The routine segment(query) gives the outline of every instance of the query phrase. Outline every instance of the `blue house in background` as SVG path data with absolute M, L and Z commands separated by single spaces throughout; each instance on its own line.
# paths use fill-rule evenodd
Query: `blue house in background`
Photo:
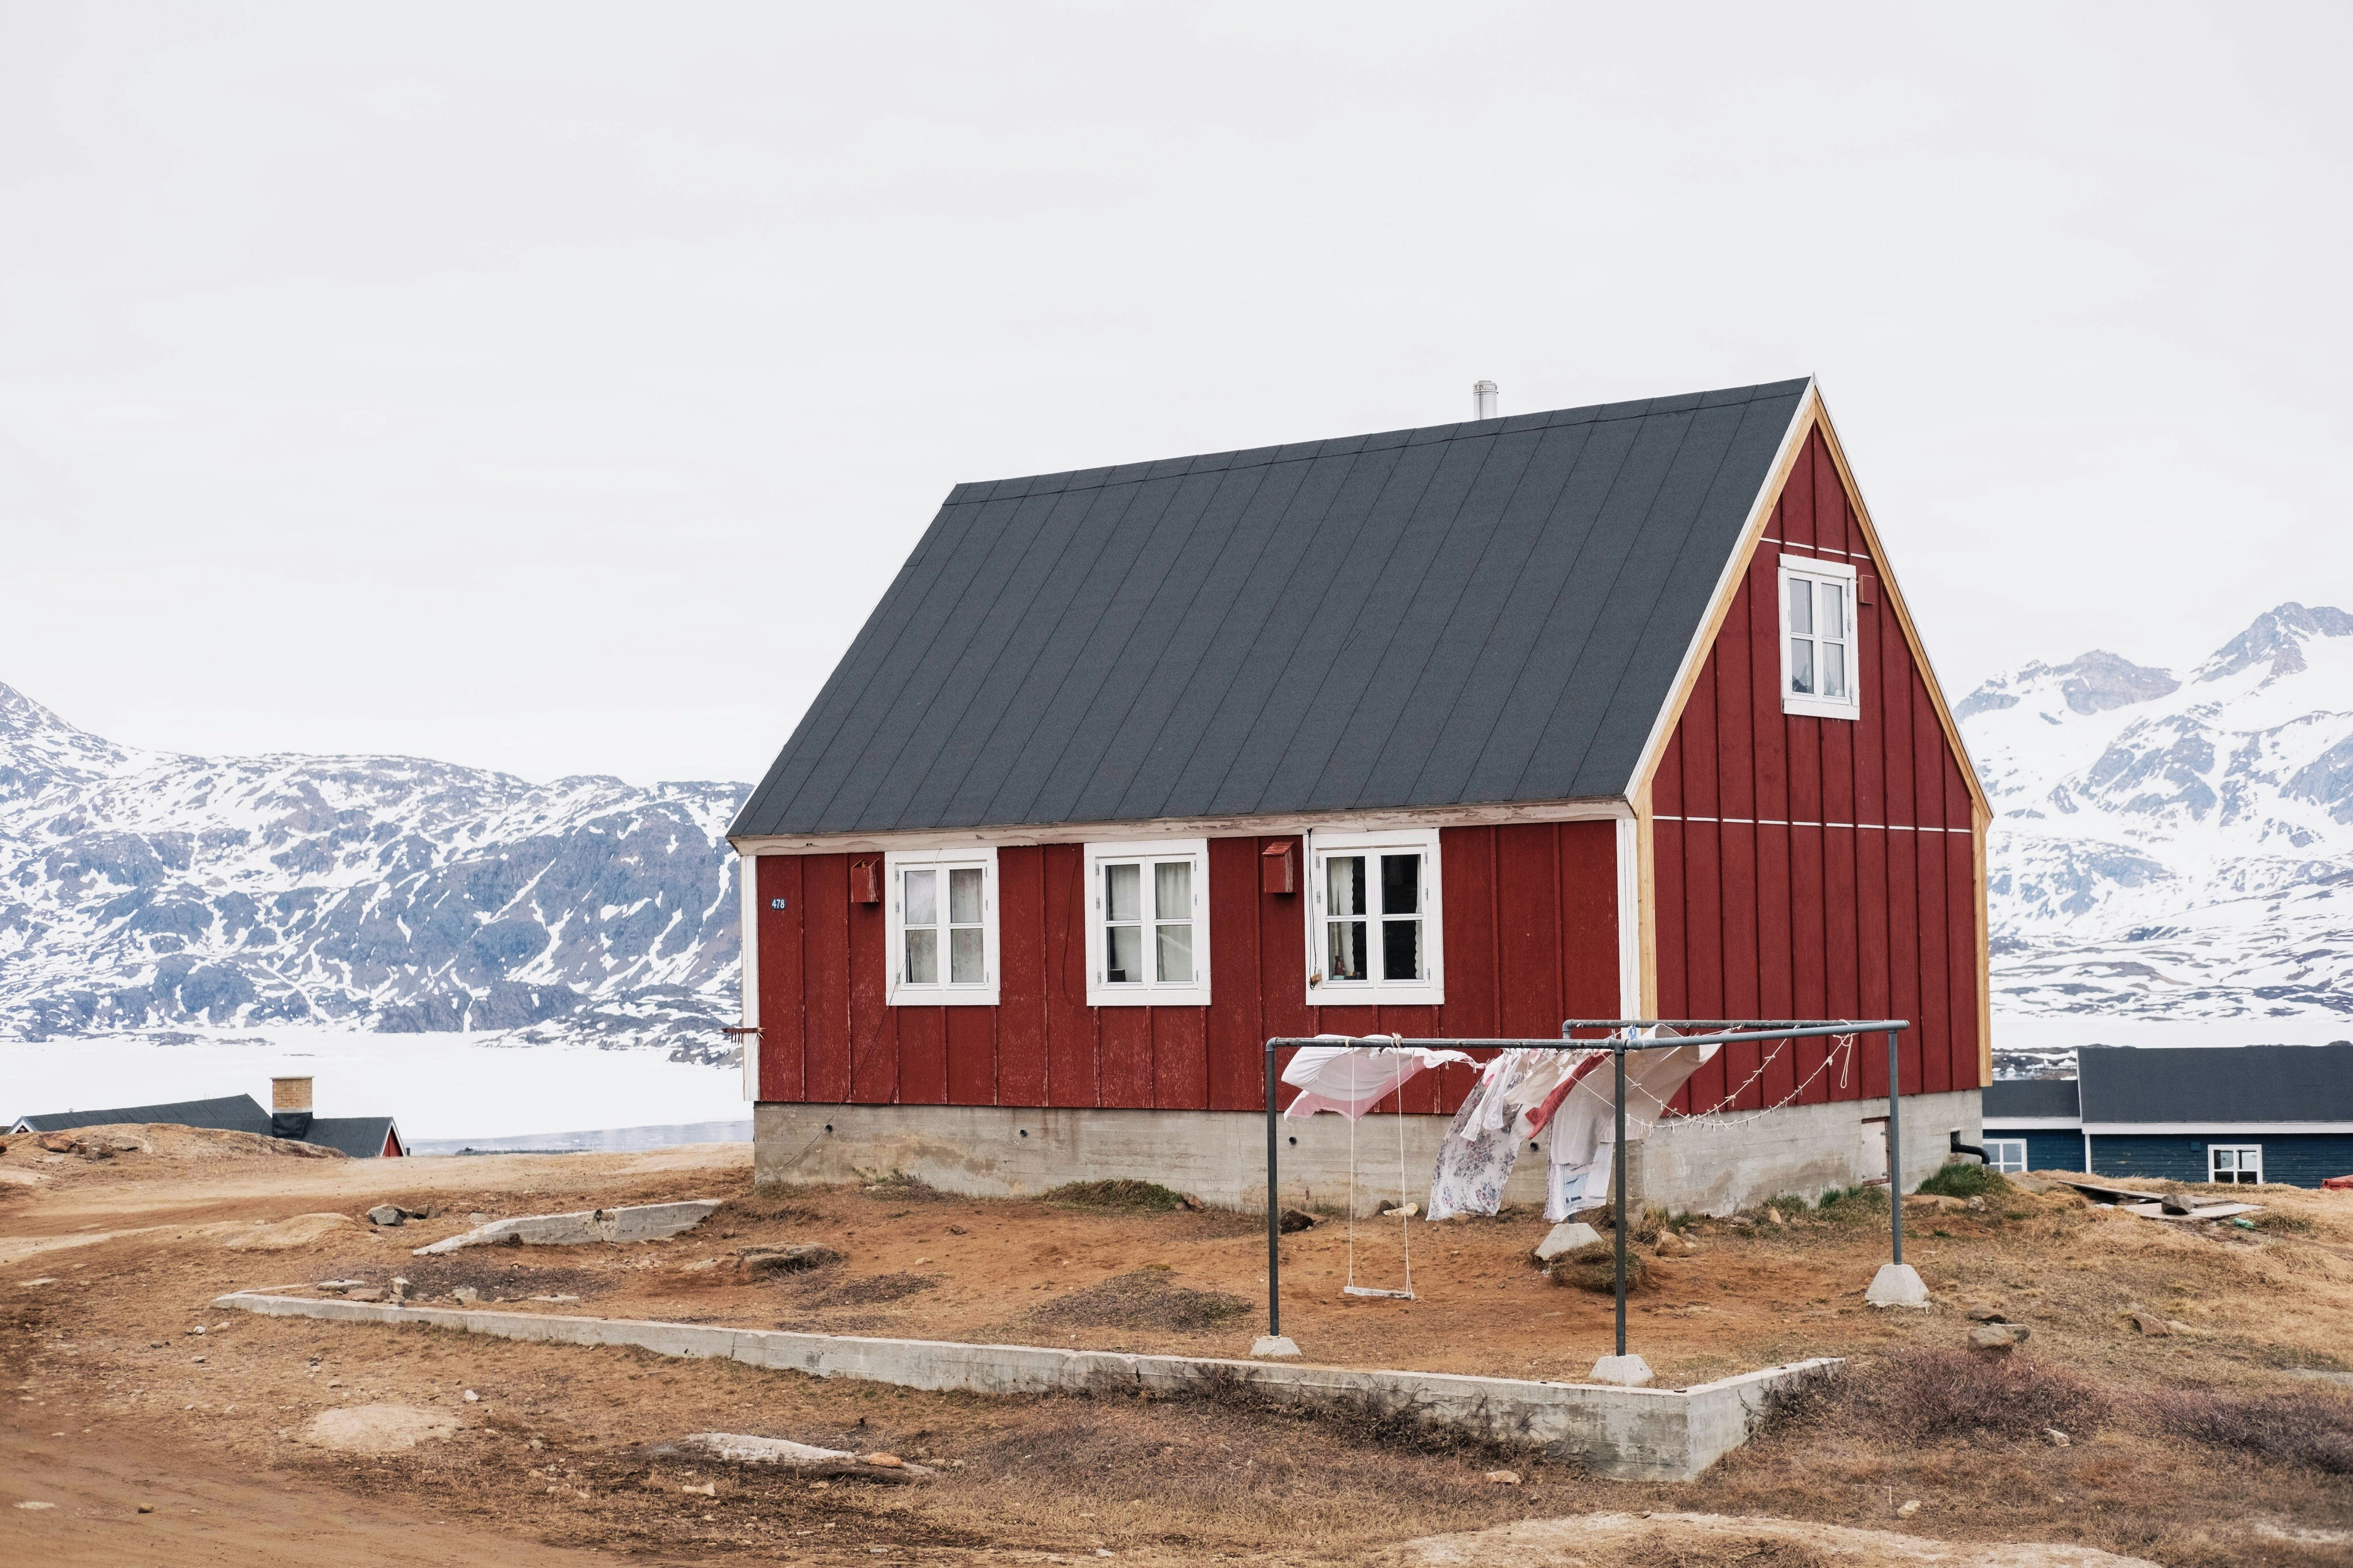
M 2326 1045 L 2180 1048 L 2087 1047 L 2077 1049 L 2077 1079 L 1997 1080 L 1983 1091 L 1983 1142 L 1989 1165 L 2007 1171 L 2046 1169 L 2222 1184 L 2270 1182 L 2316 1188 L 2327 1177 L 2353 1173 L 2353 1041 Z

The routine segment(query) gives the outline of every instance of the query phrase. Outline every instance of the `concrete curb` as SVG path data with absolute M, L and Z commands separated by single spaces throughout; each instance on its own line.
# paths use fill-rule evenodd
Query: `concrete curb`
M 1578 1459 L 1600 1474 L 1632 1480 L 1690 1480 L 1748 1436 L 1773 1390 L 1843 1363 L 1829 1357 L 1774 1367 L 1680 1391 L 1546 1383 L 1454 1374 L 911 1340 L 878 1339 L 549 1314 L 396 1306 L 241 1292 L 219 1297 L 213 1305 L 272 1316 L 438 1327 L 528 1342 L 634 1347 L 679 1357 L 725 1357 L 763 1368 L 924 1389 L 995 1394 L 1187 1393 L 1223 1382 L 1245 1385 L 1267 1398 L 1306 1405 L 1361 1404 L 1500 1440 L 1542 1446 L 1559 1458 Z
M 414 1256 L 438 1255 L 465 1247 L 506 1243 L 543 1246 L 635 1242 L 668 1238 L 698 1226 L 721 1205 L 720 1200 L 689 1200 L 672 1203 L 514 1217 L 491 1222 L 462 1234 L 411 1249 Z

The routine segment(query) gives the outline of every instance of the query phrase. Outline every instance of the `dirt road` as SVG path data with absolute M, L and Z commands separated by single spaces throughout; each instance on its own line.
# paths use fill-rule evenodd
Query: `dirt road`
M 1739 1524 L 1752 1515 L 1969 1546 L 1952 1562 L 1992 1561 L 1993 1542 L 2055 1542 L 2175 1563 L 2338 1562 L 2353 1510 L 2341 1477 L 2183 1446 L 2133 1416 L 2135 1390 L 2191 1383 L 2260 1391 L 2321 1387 L 2281 1369 L 2328 1366 L 2353 1330 L 2352 1202 L 2280 1196 L 2306 1230 L 2210 1235 L 2028 1200 L 1922 1221 L 1915 1249 L 1941 1299 L 1935 1312 L 1886 1317 L 1852 1304 L 1884 1242 L 1873 1229 L 1822 1221 L 1697 1230 L 1698 1255 L 1662 1261 L 1637 1304 L 1637 1345 L 1673 1381 L 1817 1352 L 1870 1356 L 1966 1339 L 1965 1304 L 1992 1300 L 2033 1325 L 2032 1352 L 2118 1390 L 2117 1415 L 2062 1450 L 2025 1428 L 1904 1445 L 1823 1422 L 1777 1427 L 1688 1487 L 1606 1483 L 1545 1458 L 1371 1420 L 1305 1415 L 1220 1400 L 994 1400 L 818 1380 L 626 1351 L 512 1343 L 443 1331 L 263 1319 L 207 1307 L 224 1290 L 406 1277 L 427 1300 L 463 1287 L 508 1307 L 807 1329 L 1235 1353 L 1254 1329 L 1262 1239 L 1247 1216 L 1088 1210 L 948 1198 L 906 1187 L 753 1193 L 743 1152 L 355 1162 L 301 1161 L 188 1134 L 148 1131 L 142 1149 L 95 1163 L 14 1144 L 0 1159 L 0 1362 L 12 1393 L 0 1421 L 0 1548 L 10 1561 L 138 1561 L 261 1560 L 361 1549 L 384 1561 L 791 1561 L 1434 1562 L 1482 1531 L 1589 1514 L 1707 1513 L 1735 1527 L 1583 1527 L 1512 1537 L 1514 1561 L 1611 1563 L 1918 1561 Z M 1546 1285 L 1525 1259 L 1542 1222 L 1523 1218 L 1424 1228 L 1416 1236 L 1416 1302 L 1346 1305 L 1335 1289 L 1345 1240 L 1326 1229 L 1293 1238 L 1285 1321 L 1316 1359 L 1574 1377 L 1606 1339 L 1608 1300 Z M 726 1200 L 698 1232 L 648 1246 L 478 1249 L 419 1259 L 409 1249 L 486 1216 L 700 1196 Z M 940 1472 L 917 1487 L 812 1482 L 649 1454 L 661 1440 L 716 1428 L 907 1456 Z M 740 1250 L 803 1243 L 842 1255 L 807 1275 L 743 1279 Z M 2155 1341 L 2116 1322 L 2128 1299 L 2157 1305 L 2180 1330 Z M 387 1231 L 354 1217 L 387 1199 L 435 1217 Z

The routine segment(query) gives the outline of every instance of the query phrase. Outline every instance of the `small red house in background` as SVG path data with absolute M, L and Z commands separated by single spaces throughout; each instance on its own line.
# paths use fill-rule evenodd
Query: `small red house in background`
M 1556 1036 L 1566 1016 L 1905 1017 L 1905 1148 L 1933 1168 L 1953 1131 L 1973 1138 L 1989 1065 L 1984 877 L 1987 805 L 1814 383 L 1789 383 L 957 487 L 730 831 L 744 865 L 745 1076 L 763 1181 L 899 1169 L 963 1191 L 1023 1192 L 1092 1176 L 1142 1176 L 1234 1204 L 1262 1196 L 1262 1043 L 1272 1035 Z M 1641 1201 L 1722 1210 L 1763 1194 L 1820 1189 L 1879 1173 L 1883 1049 L 1817 1071 L 1828 1045 L 1725 1052 L 1683 1090 L 1679 1109 L 1779 1107 L 1761 1121 L 1697 1118 L 1662 1125 L 1631 1173 Z M 1345 1182 L 1345 1130 L 1319 1118 L 1289 1126 L 1284 1177 L 1315 1190 Z M 1469 1079 L 1458 1068 L 1409 1085 L 1408 1111 L 1451 1112 Z M 1409 1117 L 1410 1162 L 1424 1181 L 1442 1121 Z

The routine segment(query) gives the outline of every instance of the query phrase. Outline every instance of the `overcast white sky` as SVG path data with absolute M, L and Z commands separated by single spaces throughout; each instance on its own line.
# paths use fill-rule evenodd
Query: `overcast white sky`
M 1458 419 L 1478 376 L 1500 382 L 1506 413 L 1818 374 L 1946 680 L 1957 693 L 2001 665 L 2103 646 L 2147 662 L 2189 663 L 2281 599 L 2353 605 L 2347 267 L 2350 14 L 2343 7 L 1485 7 L 1374 6 L 66 5 L 0 3 L 0 679 L 116 741 L 195 752 L 402 751 L 544 776 L 757 777 L 954 481 Z

